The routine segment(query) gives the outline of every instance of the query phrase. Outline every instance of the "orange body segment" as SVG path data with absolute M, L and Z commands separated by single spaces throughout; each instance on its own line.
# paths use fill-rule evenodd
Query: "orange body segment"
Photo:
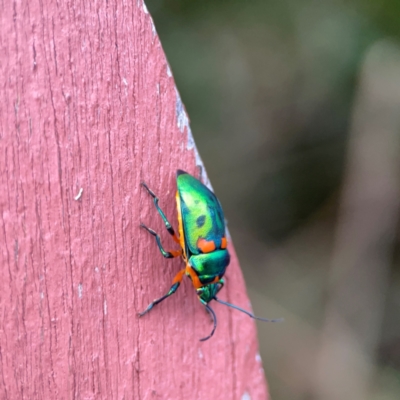
M 200 288 L 204 286 L 200 281 L 198 276 L 192 267 L 188 264 L 186 267 L 186 275 L 190 277 L 193 285 L 196 289 Z
M 197 242 L 197 247 L 204 253 L 209 253 L 215 250 L 216 248 L 215 242 L 213 241 L 208 241 L 202 238 L 200 238 Z
M 227 247 L 227 241 L 226 237 L 223 237 L 221 241 L 221 249 L 226 249 Z
M 172 236 L 173 240 L 178 244 L 180 244 L 180 240 L 176 234 L 176 233 L 173 235 Z
M 176 257 L 181 256 L 183 252 L 182 249 L 178 249 L 180 250 L 170 250 L 169 253 L 172 254 L 173 257 Z
M 178 283 L 180 283 L 181 282 L 186 270 L 184 269 L 183 269 L 177 273 L 173 280 L 173 284 Z
M 183 229 L 183 225 L 181 213 L 181 207 L 179 195 L 179 193 L 177 190 L 176 195 L 177 215 L 178 219 L 178 223 L 179 237 L 178 241 L 182 249 L 182 255 L 186 263 L 187 259 L 187 256 L 185 250 L 185 242 Z

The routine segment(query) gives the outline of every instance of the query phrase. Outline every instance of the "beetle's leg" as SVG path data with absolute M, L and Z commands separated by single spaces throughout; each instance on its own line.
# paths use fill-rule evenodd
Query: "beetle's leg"
M 194 287 L 197 289 L 201 288 L 203 286 L 201 283 L 197 274 L 192 267 L 188 264 L 187 263 L 185 271 L 190 278 Z
M 182 249 L 178 250 L 174 250 L 168 251 L 164 250 L 163 245 L 162 247 L 160 236 L 153 230 L 149 228 L 141 222 L 140 226 L 147 230 L 149 233 L 155 237 L 157 244 L 160 250 L 160 251 L 165 258 L 173 258 L 182 255 Z
M 138 314 L 139 316 L 140 317 L 144 315 L 148 312 L 156 305 L 161 302 L 168 297 L 175 293 L 179 286 L 185 273 L 185 269 L 182 270 L 176 275 L 173 281 L 173 283 L 170 289 L 167 294 L 158 299 L 155 300 L 151 303 L 148 306 L 144 311 Z
M 158 204 L 159 200 L 158 198 L 150 188 L 143 182 L 141 182 L 141 184 L 148 192 L 153 198 L 154 203 L 157 210 L 164 222 L 166 228 L 168 232 L 172 237 L 175 242 L 179 244 L 180 242 L 172 226 L 165 215 L 161 208 L 160 208 Z
M 219 286 L 220 285 L 218 289 L 217 293 L 222 289 L 225 283 L 224 279 L 222 277 L 218 282 Z
M 213 316 L 208 308 L 206 306 L 205 310 L 208 315 L 210 318 L 211 322 L 214 322 L 214 320 Z M 205 306 L 207 305 L 206 303 Z

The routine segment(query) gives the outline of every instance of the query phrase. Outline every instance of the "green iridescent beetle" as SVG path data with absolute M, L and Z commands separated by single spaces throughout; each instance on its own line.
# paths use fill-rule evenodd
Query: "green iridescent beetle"
M 181 246 L 180 250 L 165 251 L 161 243 L 160 236 L 154 231 L 141 223 L 141 227 L 145 228 L 149 233 L 155 237 L 158 247 L 162 254 L 166 258 L 182 257 L 185 263 L 185 268 L 179 271 L 175 277 L 168 293 L 152 302 L 139 316 L 143 316 L 159 303 L 176 292 L 185 274 L 190 278 L 200 300 L 212 317 L 214 325 L 210 335 L 199 340 L 204 341 L 209 339 L 214 333 L 217 325 L 217 321 L 215 313 L 208 303 L 213 300 L 239 310 L 256 319 L 268 322 L 275 322 L 279 320 L 271 320 L 257 317 L 245 310 L 217 298 L 217 294 L 222 288 L 224 284 L 223 276 L 230 261 L 230 256 L 227 249 L 224 214 L 220 203 L 215 194 L 197 179 L 184 171 L 177 170 L 177 188 L 176 199 L 179 229 L 179 238 L 158 204 L 159 200 L 143 181 L 142 185 L 152 197 L 156 208 L 163 220 L 167 230 L 175 242 Z

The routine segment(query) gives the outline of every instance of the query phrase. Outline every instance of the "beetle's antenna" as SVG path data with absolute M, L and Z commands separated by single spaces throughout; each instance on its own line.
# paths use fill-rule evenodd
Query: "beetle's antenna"
M 217 326 L 217 320 L 216 315 L 212 308 L 207 304 L 205 306 L 208 312 L 211 314 L 213 321 L 214 324 L 213 329 L 209 336 L 208 336 L 204 338 L 200 339 L 200 341 L 205 341 L 211 338 L 213 335 Z
M 269 319 L 258 317 L 247 311 L 237 306 L 226 302 L 215 297 L 213 299 L 220 303 L 230 307 L 238 310 L 246 314 L 252 318 L 258 320 L 266 322 L 282 322 L 283 320 L 283 318 L 275 319 Z

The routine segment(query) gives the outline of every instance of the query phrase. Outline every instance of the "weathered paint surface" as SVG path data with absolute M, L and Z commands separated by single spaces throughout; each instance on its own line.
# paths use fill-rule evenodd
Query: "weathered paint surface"
M 177 293 L 140 320 L 136 315 L 153 299 L 168 289 L 181 261 L 163 259 L 152 237 L 138 227 L 140 221 L 161 232 L 163 241 L 174 247 L 149 197 L 139 184 L 142 179 L 161 197 L 161 204 L 169 218 L 175 221 L 175 170 L 181 168 L 196 175 L 199 159 L 191 136 L 185 111 L 177 106 L 180 100 L 151 18 L 142 1 L 54 2 L 46 0 L 23 0 L 0 4 L 0 229 L 0 399 L 13 399 L 267 399 L 266 386 L 258 358 L 255 325 L 247 316 L 218 304 L 214 305 L 219 325 L 214 337 L 203 344 L 198 340 L 210 332 L 211 323 L 187 279 Z M 248 305 L 244 282 L 231 244 L 232 259 L 226 278 L 227 284 L 219 297 L 244 307 Z

